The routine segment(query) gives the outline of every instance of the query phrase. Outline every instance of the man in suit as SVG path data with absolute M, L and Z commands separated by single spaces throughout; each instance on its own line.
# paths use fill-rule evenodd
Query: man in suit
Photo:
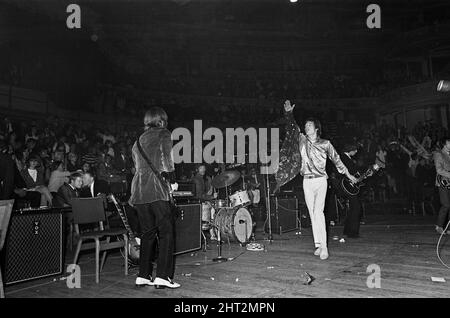
M 57 194 L 56 202 L 58 206 L 66 207 L 71 206 L 71 199 L 73 198 L 80 197 L 80 191 L 82 184 L 82 175 L 76 172 L 72 174 L 69 178 L 69 183 L 64 183 L 58 190 Z
M 361 205 L 359 195 L 353 196 L 346 196 L 349 201 L 349 209 L 348 214 L 346 218 L 344 227 L 343 234 L 349 238 L 358 238 L 359 234 L 361 211 Z M 344 145 L 343 149 L 343 153 L 341 156 L 341 160 L 348 170 L 350 174 L 355 175 L 358 171 L 357 166 L 353 159 L 357 152 L 357 146 L 351 143 L 349 143 Z
M 132 167 L 132 159 L 130 158 L 129 157 L 126 150 L 126 147 L 123 145 L 120 146 L 119 154 L 116 155 L 114 159 L 114 166 L 119 172 L 129 175 Z
M 110 191 L 109 190 L 108 184 L 107 182 L 103 180 L 99 180 L 94 177 L 93 173 L 88 171 L 88 172 L 83 173 L 82 178 L 82 183 L 83 187 L 81 191 L 81 197 L 89 198 L 90 197 L 95 197 L 101 194 L 107 195 Z

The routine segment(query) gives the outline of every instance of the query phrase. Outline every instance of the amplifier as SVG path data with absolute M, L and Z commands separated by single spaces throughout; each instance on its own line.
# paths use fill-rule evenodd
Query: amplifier
M 4 275 L 6 285 L 63 273 L 63 215 L 60 210 L 44 209 L 36 209 L 26 211 L 14 212 L 11 217 L 5 244 L 4 267 L 5 274 Z
M 299 229 L 301 225 L 299 222 L 299 218 L 298 199 L 294 197 L 279 198 L 278 196 L 271 196 L 270 201 L 270 205 L 271 209 L 270 213 L 271 217 L 271 223 L 272 233 L 279 234 Z M 265 232 L 269 232 L 268 222 L 266 222 Z
M 181 212 L 179 217 L 177 218 L 176 223 L 175 232 L 176 230 L 175 251 L 175 255 L 181 254 L 201 249 L 202 245 L 202 226 L 201 222 L 202 214 L 202 208 L 201 204 L 186 204 L 182 205 L 177 205 Z

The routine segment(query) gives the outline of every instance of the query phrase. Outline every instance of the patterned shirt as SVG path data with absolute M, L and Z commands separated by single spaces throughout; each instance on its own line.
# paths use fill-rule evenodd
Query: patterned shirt
M 449 153 L 446 152 L 442 150 L 440 151 L 435 152 L 434 157 L 434 161 L 436 169 L 436 174 L 437 172 L 436 179 L 436 186 L 440 186 L 440 184 L 437 179 L 437 176 L 438 175 L 440 175 L 446 178 L 450 178 L 450 157 Z
M 286 129 L 286 136 L 280 151 L 280 161 L 279 168 L 275 176 L 278 186 L 282 186 L 291 180 L 299 173 L 304 176 L 324 177 L 328 177 L 326 171 L 326 159 L 329 158 L 335 165 L 340 174 L 347 174 L 348 170 L 342 162 L 339 155 L 329 140 L 318 138 L 314 142 L 302 133 L 293 116 L 292 112 L 287 112 L 286 117 L 287 122 Z

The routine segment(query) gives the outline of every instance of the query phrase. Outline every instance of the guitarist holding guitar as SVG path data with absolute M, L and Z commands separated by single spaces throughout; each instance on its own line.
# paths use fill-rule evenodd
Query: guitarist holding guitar
M 163 179 L 162 174 L 170 175 L 175 169 L 172 154 L 172 145 L 171 134 L 167 128 L 168 117 L 165 111 L 157 106 L 147 111 L 144 118 L 145 132 L 137 139 L 132 148 L 132 156 L 135 167 L 135 173 L 131 185 L 131 196 L 128 203 L 136 208 L 141 229 L 141 241 L 139 261 L 139 272 L 136 282 L 136 286 L 155 286 L 155 288 L 177 288 L 181 286 L 173 281 L 174 269 L 175 221 L 175 215 L 172 208 L 171 185 Z M 157 234 L 159 250 L 157 261 L 156 279 L 152 279 L 153 266 L 152 262 L 155 258 Z
M 443 233 L 448 221 L 450 208 L 450 137 L 446 137 L 443 141 L 443 148 L 439 151 L 435 152 L 434 156 L 434 160 L 436 171 L 436 186 L 438 186 L 441 205 L 438 215 L 436 226 L 436 230 L 439 234 L 443 234 Z M 446 234 L 450 234 L 448 230 Z
M 361 211 L 361 206 L 360 199 L 358 194 L 352 196 L 348 195 L 346 196 L 349 201 L 349 209 L 348 214 L 346 218 L 343 233 L 344 235 L 350 238 L 358 238 L 359 234 Z M 359 173 L 357 166 L 352 158 L 356 155 L 357 151 L 358 151 L 356 145 L 349 143 L 344 145 L 343 149 L 343 153 L 340 157 L 342 162 L 347 168 L 350 174 L 355 175 Z

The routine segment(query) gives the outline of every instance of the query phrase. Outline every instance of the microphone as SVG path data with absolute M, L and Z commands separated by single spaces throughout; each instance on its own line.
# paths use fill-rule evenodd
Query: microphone
M 449 92 L 450 90 L 450 81 L 446 80 L 440 80 L 437 87 L 437 91 L 444 92 Z

